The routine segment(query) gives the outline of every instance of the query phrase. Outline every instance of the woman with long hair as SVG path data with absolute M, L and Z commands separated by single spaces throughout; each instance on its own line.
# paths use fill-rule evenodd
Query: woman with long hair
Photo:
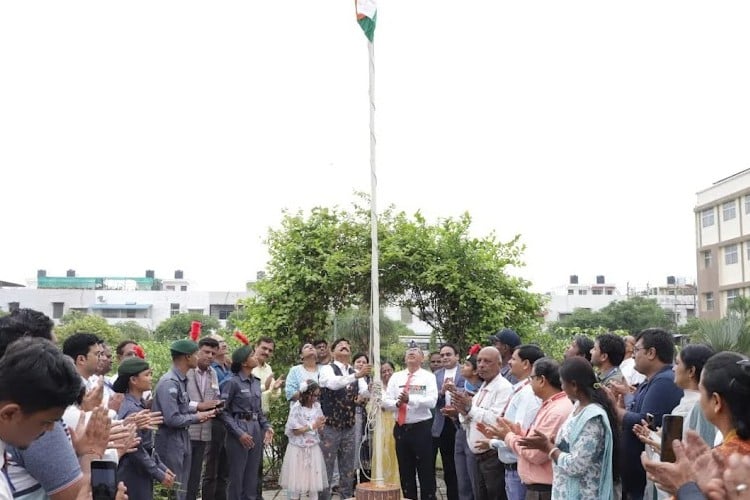
M 549 437 L 537 433 L 524 439 L 523 445 L 545 451 L 552 460 L 553 472 L 552 499 L 563 499 L 576 500 L 583 499 L 610 500 L 614 498 L 614 483 L 618 469 L 619 443 L 615 408 L 598 380 L 590 363 L 582 357 L 570 357 L 563 362 L 559 372 L 563 390 L 574 403 L 573 411 L 561 428 L 553 444 Z
M 750 455 L 750 360 L 745 356 L 732 352 L 720 352 L 711 357 L 703 367 L 700 384 L 700 405 L 705 416 L 722 433 L 723 441 L 717 448 L 726 458 L 733 453 L 744 455 Z
M 371 474 L 370 465 L 370 443 L 368 430 L 366 429 L 367 423 L 367 410 L 366 405 L 369 400 L 369 389 L 370 377 L 366 376 L 358 379 L 358 394 L 355 400 L 355 467 L 357 468 L 359 481 L 362 482 L 364 478 L 369 478 Z M 363 353 L 356 353 L 352 359 L 352 364 L 355 370 L 359 371 L 369 364 L 369 357 Z

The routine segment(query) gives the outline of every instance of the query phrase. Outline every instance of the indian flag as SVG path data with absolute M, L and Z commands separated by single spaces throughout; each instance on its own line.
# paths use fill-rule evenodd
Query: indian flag
M 372 42 L 374 37 L 377 15 L 377 9 L 375 0 L 355 0 L 357 21 L 364 32 L 369 41 Z

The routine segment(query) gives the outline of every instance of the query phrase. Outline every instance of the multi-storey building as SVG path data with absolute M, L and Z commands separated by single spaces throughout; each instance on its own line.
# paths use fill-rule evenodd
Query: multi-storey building
M 747 294 L 750 286 L 750 168 L 717 182 L 710 187 L 697 193 L 697 203 L 695 209 L 696 239 L 697 281 L 699 296 L 699 317 L 716 319 L 725 316 L 729 304 L 738 296 Z

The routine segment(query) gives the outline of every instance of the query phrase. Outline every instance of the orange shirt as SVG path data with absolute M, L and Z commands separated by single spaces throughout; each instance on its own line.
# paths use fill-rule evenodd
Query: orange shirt
M 742 455 L 750 455 L 750 441 L 742 440 L 737 434 L 735 430 L 731 430 L 725 437 L 723 441 L 716 449 L 726 458 L 734 453 L 738 453 Z
M 547 454 L 539 450 L 521 447 L 517 442 L 526 435 L 533 434 L 535 428 L 548 437 L 554 438 L 565 421 L 573 410 L 573 404 L 565 393 L 561 391 L 543 402 L 534 421 L 527 431 L 525 435 L 518 435 L 511 432 L 506 435 L 505 443 L 518 457 L 518 473 L 524 484 L 552 484 L 552 464 Z

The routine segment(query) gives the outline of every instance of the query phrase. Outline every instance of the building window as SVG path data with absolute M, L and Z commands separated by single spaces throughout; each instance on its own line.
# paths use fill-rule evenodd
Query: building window
M 190 309 L 189 307 L 188 312 L 190 314 L 192 314 L 203 315 L 203 309 Z
M 746 253 L 748 260 L 750 260 L 750 241 L 749 241 L 745 243 Z
M 731 305 L 731 304 L 739 295 L 739 289 L 730 289 L 732 290 L 727 290 L 726 295 L 727 293 L 727 306 Z
M 750 195 L 746 195 L 744 198 L 745 212 L 746 214 L 750 214 Z
M 727 245 L 725 248 L 725 265 L 730 265 L 738 263 L 738 247 L 737 243 L 732 245 Z
M 166 291 L 175 291 L 175 286 L 173 285 L 167 285 L 166 287 Z
M 64 313 L 64 303 L 62 302 L 53 302 L 52 305 L 52 318 L 55 319 L 61 319 Z
M 712 263 L 712 254 L 710 250 L 708 250 L 703 252 L 704 266 L 706 268 L 710 268 Z
M 701 214 L 702 223 L 702 227 L 708 227 L 714 225 L 714 209 L 710 208 L 702 211 Z
M 714 309 L 714 297 L 712 292 L 709 292 L 704 294 L 705 300 L 706 311 L 713 311 Z
M 127 309 L 126 312 L 126 317 L 129 318 L 136 318 L 136 310 L 134 309 Z
M 606 295 L 613 295 L 613 289 L 607 289 L 606 291 Z
M 9 302 L 8 305 L 8 311 L 9 313 L 19 309 L 20 307 L 20 303 L 18 302 Z
M 723 207 L 723 220 L 726 221 L 736 218 L 736 201 L 732 199 L 732 201 L 724 203 L 722 209 Z
M 568 289 L 568 295 L 574 295 L 574 290 L 572 289 Z
M 596 288 L 592 289 L 592 295 L 603 295 L 603 290 L 599 288 Z
M 180 314 L 180 304 L 178 303 L 171 303 L 170 306 L 170 317 Z
M 220 320 L 224 320 L 228 319 L 231 314 L 235 309 L 235 305 L 225 304 L 211 304 L 209 309 L 210 313 L 210 316 L 218 318 Z
M 583 289 L 579 289 L 578 292 L 579 295 L 587 295 L 587 290 Z
M 180 287 L 180 291 L 187 291 L 187 285 L 181 285 Z

